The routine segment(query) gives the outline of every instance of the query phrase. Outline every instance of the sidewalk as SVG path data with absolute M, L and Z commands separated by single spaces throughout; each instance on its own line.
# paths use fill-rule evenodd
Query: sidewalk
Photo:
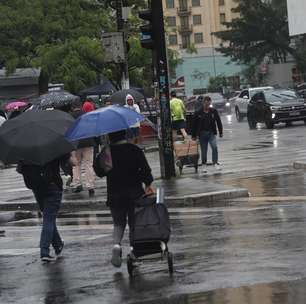
M 198 204 L 209 203 L 222 199 L 245 197 L 249 195 L 247 190 L 243 188 L 237 188 L 209 182 L 206 177 L 198 174 L 189 173 L 180 177 L 180 176 L 171 180 L 162 180 L 157 178 L 154 183 L 154 188 L 161 187 L 165 189 L 165 201 L 170 207 L 183 206 L 194 206 Z M 17 210 L 31 210 L 36 209 L 36 204 L 31 191 L 25 188 L 22 177 L 16 173 L 15 168 L 8 168 L 10 169 L 0 170 L 0 190 L 1 194 L 0 205 L 0 210 L 4 211 Z M 67 189 L 64 194 L 62 210 L 76 211 L 79 210 L 101 210 L 106 208 L 106 182 L 105 178 L 102 179 L 96 178 L 96 194 L 94 198 L 89 198 L 87 190 L 76 194 Z M 148 158 L 153 171 L 154 176 L 160 176 L 159 169 L 159 165 L 156 161 L 156 154 L 149 153 Z M 193 172 L 193 168 L 186 168 L 186 171 Z

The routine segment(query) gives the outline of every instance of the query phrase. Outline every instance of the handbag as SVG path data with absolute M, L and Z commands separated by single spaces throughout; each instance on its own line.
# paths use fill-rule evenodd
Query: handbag
M 96 156 L 93 162 L 93 168 L 95 173 L 98 177 L 102 177 L 107 176 L 113 167 L 112 161 L 111 150 L 109 145 L 107 145 L 102 148 L 102 149 Z

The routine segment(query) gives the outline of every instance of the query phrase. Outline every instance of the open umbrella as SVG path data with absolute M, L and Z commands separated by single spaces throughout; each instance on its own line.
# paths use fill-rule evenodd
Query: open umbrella
M 12 101 L 6 104 L 4 107 L 5 110 L 8 111 L 21 108 L 21 107 L 25 107 L 28 103 L 24 101 L 20 100 L 14 100 L 16 101 Z
M 16 163 L 21 160 L 38 165 L 44 165 L 50 161 L 70 152 L 74 149 L 73 145 L 65 139 L 64 134 L 74 121 L 72 116 L 64 112 L 56 110 L 51 111 L 29 111 L 24 113 L 13 119 L 7 121 L 0 127 L 0 159 L 4 164 Z
M 40 96 L 36 101 L 39 105 L 40 109 L 54 108 L 58 108 L 69 105 L 79 101 L 79 97 L 72 94 L 66 91 L 62 90 L 58 91 L 52 91 L 47 93 Z
M 134 111 L 124 107 L 116 105 L 102 108 L 85 114 L 79 117 L 72 126 L 66 133 L 66 138 L 72 141 L 87 138 L 96 137 L 113 132 L 127 129 L 136 123 L 145 120 L 144 116 Z
M 133 96 L 136 103 L 138 103 L 145 98 L 144 95 L 137 91 L 133 89 L 128 89 L 124 90 L 121 90 L 116 92 L 110 96 L 110 97 L 112 104 L 117 104 L 124 105 L 126 102 L 126 97 L 128 94 Z

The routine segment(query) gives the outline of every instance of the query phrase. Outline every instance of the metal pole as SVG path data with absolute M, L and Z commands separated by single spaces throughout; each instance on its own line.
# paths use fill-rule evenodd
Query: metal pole
M 175 169 L 173 149 L 173 144 L 171 122 L 170 104 L 169 95 L 169 78 L 168 71 L 167 54 L 164 28 L 163 13 L 162 0 L 155 0 L 151 2 L 152 13 L 154 20 L 154 32 L 158 38 L 154 38 L 155 46 L 155 55 L 154 53 L 156 71 L 160 109 L 160 137 L 160 154 L 161 172 L 162 178 L 169 179 L 175 176 Z
M 122 14 L 122 10 L 123 6 L 127 6 L 127 1 L 125 0 L 116 0 L 116 9 L 117 27 L 118 31 L 122 32 L 123 34 L 123 41 L 125 57 L 125 62 L 120 64 L 121 74 L 121 85 L 122 89 L 129 89 L 130 85 L 129 84 L 128 60 L 127 57 L 127 46 L 125 40 L 126 42 L 127 33 L 126 35 L 125 25 Z

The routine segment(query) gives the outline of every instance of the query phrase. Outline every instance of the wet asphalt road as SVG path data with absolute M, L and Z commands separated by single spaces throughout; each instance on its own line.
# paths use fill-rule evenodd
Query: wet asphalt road
M 5 237 L 0 238 L 0 303 L 156 303 L 196 303 L 225 304 L 260 303 L 264 304 L 305 303 L 306 253 L 306 201 L 305 172 L 295 171 L 290 166 L 295 159 L 306 159 L 305 125 L 298 123 L 289 129 L 281 125 L 274 130 L 261 129 L 249 131 L 246 123 L 237 124 L 231 116 L 223 117 L 225 124 L 225 138 L 220 141 L 220 158 L 225 172 L 231 170 L 229 174 L 208 175 L 205 179 L 231 185 L 247 187 L 252 195 L 250 199 L 238 199 L 232 202 L 220 202 L 211 206 L 205 206 L 197 208 L 170 208 L 172 235 L 169 246 L 174 255 L 176 269 L 172 278 L 168 275 L 166 262 L 145 263 L 140 266 L 134 278 L 130 280 L 124 263 L 120 270 L 115 269 L 109 264 L 111 245 L 111 220 L 108 212 L 83 212 L 62 214 L 58 222 L 66 244 L 63 258 L 52 264 L 42 265 L 39 260 L 37 247 L 41 220 L 37 217 L 7 224 L 1 228 L 6 230 Z M 128 251 L 127 240 L 125 239 L 124 256 Z M 187 168 L 186 175 L 190 174 L 191 169 Z

